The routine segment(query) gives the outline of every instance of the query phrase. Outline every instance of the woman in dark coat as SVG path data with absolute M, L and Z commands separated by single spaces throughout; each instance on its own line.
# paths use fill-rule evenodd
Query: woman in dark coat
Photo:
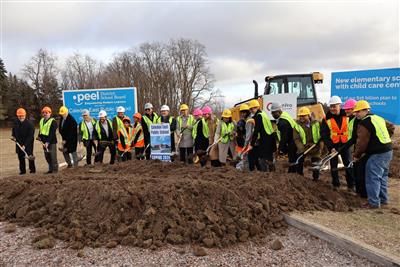
M 78 165 L 78 159 L 76 150 L 77 148 L 78 135 L 77 124 L 76 120 L 74 119 L 72 115 L 68 113 L 68 109 L 64 106 L 61 106 L 59 113 L 61 117 L 59 127 L 59 131 L 62 137 L 62 143 L 63 147 L 61 148 L 66 162 L 71 169 L 72 165 L 71 159 L 69 154 L 72 154 L 73 165 L 76 166 Z

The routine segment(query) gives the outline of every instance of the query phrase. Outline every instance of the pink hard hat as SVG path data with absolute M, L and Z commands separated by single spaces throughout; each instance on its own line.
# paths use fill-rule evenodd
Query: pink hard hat
M 212 114 L 212 110 L 211 107 L 207 106 L 206 106 L 202 109 L 202 113 L 205 115 L 206 114 Z
M 353 109 L 355 106 L 357 102 L 357 101 L 351 98 L 347 100 L 346 101 L 343 106 L 343 109 L 347 110 L 348 109 Z
M 196 116 L 202 116 L 203 114 L 202 110 L 200 108 L 196 108 L 195 110 L 194 108 L 193 115 Z

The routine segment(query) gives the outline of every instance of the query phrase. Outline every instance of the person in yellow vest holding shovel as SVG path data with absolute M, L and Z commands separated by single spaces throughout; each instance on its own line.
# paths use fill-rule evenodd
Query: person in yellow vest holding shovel
M 273 155 L 276 150 L 276 135 L 272 126 L 272 124 L 266 113 L 261 108 L 259 101 L 253 98 L 248 104 L 250 111 L 254 119 L 254 130 L 252 135 L 251 144 L 249 147 L 250 150 L 253 149 L 253 153 L 254 158 L 258 160 L 259 166 L 259 170 L 265 172 L 269 171 L 271 172 L 275 170 Z
M 312 119 L 310 109 L 306 107 L 301 107 L 298 112 L 298 119 L 297 123 L 301 128 L 293 131 L 293 137 L 297 150 L 297 158 L 296 162 L 297 168 L 297 173 L 304 176 L 303 167 L 305 158 L 309 156 L 312 162 L 320 162 L 321 151 L 323 147 L 323 144 L 320 139 L 320 125 L 319 121 Z M 313 170 L 313 180 L 318 182 L 319 178 L 319 170 Z M 305 134 L 299 134 L 302 130 Z
M 132 158 L 132 150 L 131 146 L 133 139 L 132 140 L 133 134 L 133 129 L 131 125 L 131 122 L 129 117 L 125 116 L 122 120 L 124 125 L 125 126 L 118 130 L 118 139 L 117 143 L 118 155 L 119 160 L 124 161 L 131 160 Z
M 226 160 L 228 155 L 229 149 L 233 158 L 231 159 L 236 159 L 236 151 L 235 147 L 236 145 L 235 141 L 236 129 L 236 123 L 232 119 L 232 114 L 229 109 L 225 109 L 222 114 L 222 119 L 218 122 L 216 130 L 214 139 L 218 144 L 219 161 L 222 165 L 226 165 Z
M 52 118 L 52 111 L 50 107 L 45 106 L 42 110 L 42 118 L 39 123 L 39 134 L 37 138 L 42 144 L 43 146 L 45 158 L 48 164 L 49 171 L 45 174 L 54 173 L 58 173 L 57 148 L 57 141 L 56 132 L 58 125 L 54 118 Z
M 144 108 L 145 112 L 145 113 L 142 117 L 142 125 L 144 134 L 145 146 L 145 156 L 147 160 L 150 160 L 151 151 L 150 140 L 151 142 L 150 135 L 150 125 L 157 122 L 158 118 L 158 116 L 153 110 L 153 105 L 150 103 L 146 103 Z
M 341 157 L 344 165 L 348 166 L 350 162 L 351 154 L 349 149 L 346 145 L 349 139 L 349 132 L 348 128 L 349 120 L 345 112 L 341 107 L 342 102 L 339 96 L 332 96 L 329 102 L 329 111 L 321 124 L 321 137 L 329 152 L 337 155 L 330 160 L 330 164 L 332 180 L 332 185 L 334 190 L 336 191 L 340 188 L 340 183 L 338 165 L 338 153 Z M 346 179 L 348 191 L 353 192 L 354 190 L 354 182 L 353 173 L 351 169 L 346 167 Z
M 385 120 L 381 117 L 370 112 L 371 107 L 368 102 L 364 100 L 361 100 L 356 103 L 354 110 L 356 117 L 360 120 L 357 129 L 357 140 L 352 160 L 357 161 L 365 154 L 369 156 L 366 165 L 366 173 L 365 180 L 368 202 L 362 207 L 374 209 L 387 205 L 389 202 L 388 189 L 388 176 L 389 168 L 393 155 L 392 143 Z
M 93 148 L 96 154 L 97 150 L 94 140 L 94 134 L 96 122 L 96 119 L 92 118 L 89 111 L 90 110 L 84 109 L 82 113 L 83 120 L 79 123 L 78 129 L 79 135 L 78 134 L 78 139 L 81 144 L 81 141 L 86 149 L 86 164 L 91 166 L 92 160 L 91 161 L 92 155 Z
M 296 173 L 297 171 L 296 161 L 298 156 L 297 152 L 297 148 L 294 141 L 293 134 L 296 130 L 300 135 L 301 141 L 305 146 L 306 142 L 306 138 L 305 134 L 303 130 L 296 122 L 287 112 L 282 110 L 282 106 L 278 103 L 271 103 L 271 114 L 273 118 L 277 120 L 277 131 L 279 143 L 279 152 L 282 154 L 287 154 L 289 163 L 288 173 Z
M 189 114 L 189 107 L 185 104 L 181 104 L 180 109 L 180 113 L 181 115 L 177 117 L 177 131 L 178 139 L 177 144 L 179 151 L 180 161 L 185 162 L 189 164 L 193 164 L 193 150 L 194 140 L 192 134 L 193 127 L 195 123 L 195 119 L 193 115 Z

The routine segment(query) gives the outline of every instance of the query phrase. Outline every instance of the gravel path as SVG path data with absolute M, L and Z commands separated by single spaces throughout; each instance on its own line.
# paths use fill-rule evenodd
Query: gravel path
M 364 266 L 376 266 L 368 261 L 353 255 L 298 230 L 293 228 L 288 229 L 286 236 L 271 235 L 264 246 L 249 242 L 225 249 L 206 249 L 207 256 L 201 257 L 193 256 L 193 247 L 169 247 L 156 251 L 147 250 L 134 247 L 123 247 L 119 246 L 113 249 L 99 248 L 86 248 L 80 251 L 65 248 L 65 243 L 58 241 L 54 249 L 40 250 L 34 249 L 31 245 L 31 239 L 35 229 L 17 227 L 15 232 L 5 234 L 5 228 L 9 227 L 8 223 L 0 221 L 0 266 Z M 278 238 L 285 246 L 280 250 L 271 250 L 271 242 Z

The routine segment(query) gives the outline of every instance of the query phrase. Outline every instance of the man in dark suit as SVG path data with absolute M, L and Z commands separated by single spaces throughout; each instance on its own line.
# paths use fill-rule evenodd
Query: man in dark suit
M 25 159 L 26 155 L 32 156 L 29 160 L 29 165 L 30 173 L 35 173 L 36 171 L 35 164 L 33 156 L 34 132 L 35 131 L 34 126 L 32 122 L 26 119 L 26 112 L 24 108 L 19 108 L 16 113 L 18 119 L 16 119 L 14 126 L 12 129 L 12 139 L 20 145 L 22 149 L 16 144 L 16 152 L 18 155 L 19 163 L 20 175 L 26 174 L 26 164 Z M 25 150 L 26 154 L 22 151 L 23 149 Z
M 78 166 L 77 146 L 78 136 L 77 122 L 76 121 L 71 114 L 70 115 L 66 106 L 61 106 L 59 112 L 61 118 L 59 126 L 59 131 L 62 137 L 62 150 L 65 160 L 68 165 L 68 168 L 74 167 Z M 73 162 L 71 160 L 70 154 L 72 154 L 72 158 Z

